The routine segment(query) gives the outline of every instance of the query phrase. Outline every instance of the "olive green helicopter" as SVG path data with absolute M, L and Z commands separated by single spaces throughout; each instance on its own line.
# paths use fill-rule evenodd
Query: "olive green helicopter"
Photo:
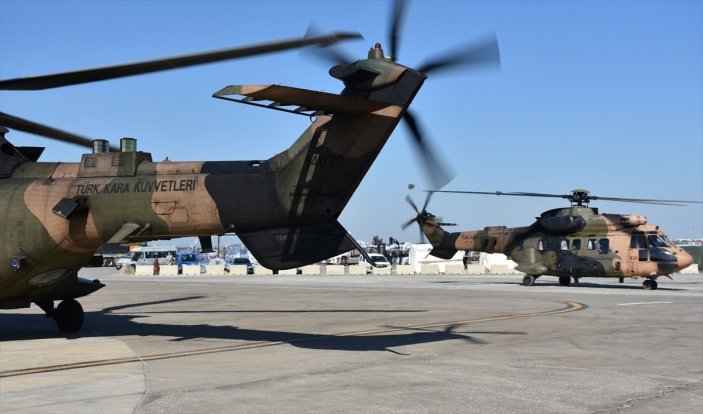
M 418 208 L 409 196 L 405 198 L 418 215 L 402 225 L 404 229 L 416 222 L 432 246 L 431 255 L 445 259 L 453 257 L 457 251 L 468 251 L 504 254 L 518 264 L 515 269 L 525 274 L 522 284 L 531 287 L 540 276 L 558 276 L 560 285 L 567 285 L 584 277 L 623 278 L 644 278 L 643 287 L 648 290 L 658 289 L 657 278 L 682 270 L 693 263 L 692 256 L 672 242 L 657 225 L 648 224 L 646 216 L 629 214 L 606 214 L 588 205 L 595 200 L 667 205 L 699 204 L 703 201 L 645 199 L 595 196 L 583 189 L 575 189 L 569 194 L 554 194 L 519 192 L 494 192 L 442 190 L 429 192 L 422 209 Z M 433 193 L 477 194 L 483 195 L 559 198 L 569 200 L 570 207 L 552 209 L 544 212 L 530 226 L 511 228 L 504 226 L 493 226 L 474 231 L 448 232 L 441 227 L 455 224 L 445 223 L 427 211 L 427 206 Z
M 229 85 L 212 95 L 216 98 L 308 117 L 313 121 L 289 147 L 267 159 L 235 161 L 153 161 L 150 153 L 138 150 L 135 138 L 121 138 L 119 147 L 0 112 L 0 309 L 26 308 L 35 303 L 66 333 L 81 330 L 85 314 L 77 299 L 103 288 L 101 281 L 78 278 L 78 272 L 105 243 L 135 243 L 191 236 L 199 237 L 204 250 L 212 247 L 210 235 L 236 234 L 260 264 L 272 270 L 288 269 L 314 263 L 354 249 L 363 250 L 337 219 L 398 124 L 404 120 L 436 188 L 442 187 L 450 177 L 433 153 L 409 107 L 428 76 L 445 69 L 480 65 L 499 66 L 500 60 L 496 35 L 427 59 L 415 69 L 398 63 L 399 33 L 406 2 L 395 2 L 389 29 L 390 56 L 386 55 L 378 42 L 363 59 L 350 59 L 326 47 L 341 40 L 360 38 L 357 33 L 309 34 L 302 38 L 211 52 L 41 76 L 0 80 L 0 90 L 28 91 L 88 83 L 309 46 L 335 64 L 328 73 L 344 85 L 339 95 L 279 85 Z M 91 148 L 93 153 L 83 154 L 79 162 L 39 162 L 43 148 L 12 145 L 6 138 L 9 128 Z

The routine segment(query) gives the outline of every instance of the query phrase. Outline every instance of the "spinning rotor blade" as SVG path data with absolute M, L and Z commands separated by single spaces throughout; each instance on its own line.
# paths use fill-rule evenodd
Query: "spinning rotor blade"
M 315 57 L 331 65 L 346 64 L 350 64 L 357 60 L 339 47 L 328 44 L 319 44 L 319 45 L 301 50 L 301 54 Z M 315 37 L 319 37 L 322 32 L 318 25 L 311 22 L 305 34 L 304 39 L 314 39 Z M 358 38 L 363 38 L 359 33 Z
M 620 202 L 661 205 L 679 206 L 683 206 L 687 203 L 692 204 L 703 204 L 703 201 L 683 200 L 649 199 L 611 197 L 607 197 L 575 194 L 565 194 L 561 195 L 557 194 L 535 193 L 525 192 L 503 192 L 499 191 L 493 192 L 465 191 L 451 190 L 425 190 L 431 193 L 435 193 L 439 192 L 444 193 L 471 194 L 505 196 L 543 197 L 550 198 L 561 198 L 566 199 L 572 202 L 581 203 L 588 203 L 596 200 Z
M 406 6 L 406 0 L 395 0 L 393 8 L 393 13 L 391 17 L 391 22 L 389 30 L 389 36 L 390 56 L 393 61 L 398 61 L 399 39 L 399 35 L 405 14 Z
M 57 140 L 90 148 L 94 147 L 92 139 L 37 123 L 33 122 L 1 112 L 0 113 L 0 125 L 13 129 Z M 118 151 L 118 147 L 110 146 L 110 151 Z
M 196 65 L 274 52 L 311 45 L 330 45 L 342 40 L 360 38 L 360 33 L 334 33 L 329 35 L 273 42 L 244 47 L 226 49 L 201 53 L 126 64 L 33 77 L 11 79 L 0 81 L 0 90 L 38 90 L 92 82 L 97 81 L 186 67 Z
M 543 197 L 558 198 L 563 198 L 570 197 L 570 195 L 566 196 L 564 195 L 550 194 L 538 193 L 516 192 L 503 192 L 499 191 L 493 192 L 466 191 L 451 190 L 425 190 L 431 193 L 441 192 L 442 193 L 450 193 L 469 194 L 492 195 L 500 196 L 504 195 L 513 196 Z
M 407 222 L 401 225 L 401 229 L 404 230 L 405 230 L 414 223 L 416 222 L 416 218 L 412 218 Z
M 427 173 L 432 183 L 433 188 L 440 189 L 450 182 L 453 178 L 453 174 L 448 171 L 443 164 L 438 161 L 436 156 L 424 137 L 414 116 L 410 110 L 407 110 L 403 117 L 413 136 L 419 156 L 422 160 Z
M 673 203 L 684 203 L 699 204 L 703 204 L 703 201 L 683 200 L 675 200 L 653 199 L 646 199 L 624 198 L 611 197 L 591 196 L 590 198 L 593 200 L 600 200 L 622 202 L 627 202 L 649 204 L 682 205 L 684 204 L 670 204 Z
M 410 197 L 409 195 L 406 195 L 405 200 L 410 204 L 417 214 L 421 213 L 420 212 L 420 211 L 414 202 Z
M 479 41 L 466 45 L 461 46 L 435 58 L 429 60 L 424 64 L 419 67 L 418 71 L 424 73 L 435 72 L 448 69 L 457 69 L 464 66 L 468 67 L 482 65 L 495 65 L 500 69 L 500 54 L 496 35 L 494 33 Z

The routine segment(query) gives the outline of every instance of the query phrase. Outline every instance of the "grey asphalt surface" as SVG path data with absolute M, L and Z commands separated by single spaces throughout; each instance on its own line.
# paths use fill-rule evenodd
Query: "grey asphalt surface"
M 297 276 L 140 277 L 119 275 L 110 269 L 85 269 L 80 276 L 101 279 L 108 287 L 80 300 L 87 314 L 82 332 L 66 337 L 36 308 L 0 312 L 0 410 L 4 413 L 131 413 L 259 413 L 263 412 L 446 413 L 619 413 L 703 413 L 703 275 L 674 275 L 674 281 L 662 278 L 657 291 L 643 291 L 639 280 L 618 284 L 616 279 L 583 279 L 581 285 L 559 286 L 556 278 L 540 278 L 536 287 L 522 287 L 518 275 L 464 276 Z

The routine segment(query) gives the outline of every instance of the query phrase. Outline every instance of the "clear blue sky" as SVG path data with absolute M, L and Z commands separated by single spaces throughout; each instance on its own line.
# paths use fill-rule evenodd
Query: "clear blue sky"
M 574 188 L 586 188 L 596 195 L 622 197 L 703 199 L 703 2 L 697 1 L 571 1 L 415 1 L 410 3 L 401 41 L 399 62 L 413 67 L 434 53 L 495 30 L 500 44 L 503 70 L 442 73 L 430 77 L 412 105 L 439 151 L 458 173 L 447 189 L 567 193 Z M 114 64 L 301 36 L 311 21 L 329 30 L 359 30 L 367 40 L 346 43 L 343 48 L 361 58 L 377 40 L 385 44 L 390 5 L 389 1 L 0 1 L 0 78 L 4 79 Z M 288 147 L 309 122 L 306 118 L 212 99 L 210 94 L 229 84 L 281 84 L 338 93 L 342 84 L 327 75 L 327 67 L 293 51 L 167 72 L 36 92 L 1 92 L 0 101 L 2 111 L 89 136 L 117 140 L 124 135 L 139 138 L 139 149 L 151 152 L 157 161 L 167 156 L 174 161 L 264 159 Z M 418 186 L 410 194 L 420 202 L 427 184 L 411 150 L 407 132 L 401 125 L 395 132 L 340 218 L 356 238 L 368 240 L 375 234 L 405 239 L 417 238 L 416 228 L 402 233 L 398 226 L 414 214 L 403 200 L 409 182 Z M 474 229 L 489 225 L 525 226 L 544 210 L 565 205 L 561 200 L 436 195 L 429 210 L 461 225 L 458 229 Z M 674 237 L 703 237 L 703 206 L 671 207 L 597 202 L 602 212 L 644 214 Z M 12 131 L 9 137 L 14 144 L 47 146 L 43 160 L 79 161 L 83 149 Z

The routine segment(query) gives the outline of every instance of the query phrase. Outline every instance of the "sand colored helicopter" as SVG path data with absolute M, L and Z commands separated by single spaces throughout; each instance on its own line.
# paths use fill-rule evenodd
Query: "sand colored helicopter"
M 449 260 L 458 250 L 492 253 L 502 253 L 517 263 L 516 270 L 525 273 L 522 285 L 533 286 L 538 277 L 547 275 L 559 277 L 560 285 L 567 285 L 584 277 L 635 278 L 644 278 L 643 287 L 649 290 L 657 289 L 657 278 L 679 271 L 693 263 L 692 256 L 674 244 L 656 225 L 648 224 L 646 216 L 627 214 L 600 214 L 597 208 L 589 207 L 589 202 L 597 200 L 672 205 L 703 203 L 699 201 L 645 199 L 594 196 L 584 189 L 577 189 L 566 195 L 519 192 L 437 191 L 430 192 L 421 210 L 410 198 L 405 197 L 418 215 L 403 225 L 403 229 L 416 222 L 433 247 L 430 255 Z M 570 207 L 552 209 L 544 212 L 530 226 L 511 228 L 500 226 L 486 227 L 481 231 L 447 232 L 441 227 L 454 224 L 444 223 L 426 210 L 431 195 L 437 193 L 448 193 L 511 196 L 563 198 L 570 201 Z
M 495 36 L 432 58 L 414 69 L 397 63 L 400 25 L 406 2 L 398 1 L 394 6 L 389 33 L 391 57 L 386 56 L 379 43 L 370 49 L 366 58 L 354 61 L 341 58 L 338 52 L 317 51 L 336 61 L 328 73 L 345 85 L 340 95 L 278 85 L 231 85 L 215 93 L 213 97 L 305 116 L 314 121 L 289 148 L 266 160 L 154 162 L 149 153 L 137 150 L 135 138 L 123 138 L 118 149 L 104 140 L 94 140 L 0 112 L 0 291 L 0 310 L 27 307 L 34 303 L 55 320 L 60 331 L 75 332 L 82 328 L 84 313 L 76 298 L 87 295 L 105 286 L 101 282 L 79 279 L 76 274 L 104 243 L 130 243 L 197 235 L 204 250 L 211 248 L 210 235 L 235 233 L 261 264 L 273 270 L 293 268 L 323 260 L 353 249 L 363 250 L 337 219 L 398 123 L 404 119 L 437 189 L 448 181 L 448 175 L 431 152 L 409 107 L 428 75 L 444 69 L 477 65 L 500 65 L 498 46 Z M 39 90 L 123 77 L 312 45 L 328 46 L 337 41 L 361 37 L 353 33 L 337 33 L 219 51 L 50 75 L 0 81 L 0 90 Z M 83 155 L 80 162 L 38 162 L 43 148 L 15 146 L 5 138 L 10 128 L 93 148 L 93 153 Z

